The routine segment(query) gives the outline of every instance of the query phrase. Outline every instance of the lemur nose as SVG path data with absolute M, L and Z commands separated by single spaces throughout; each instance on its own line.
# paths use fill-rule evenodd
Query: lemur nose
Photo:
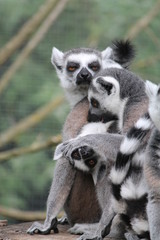
M 82 69 L 77 76 L 77 77 L 76 81 L 77 85 L 84 84 L 90 84 L 90 83 L 92 79 L 92 75 L 86 68 L 82 68 Z
M 87 79 L 90 75 L 88 71 L 86 70 L 88 69 L 83 69 L 85 70 L 82 70 L 80 75 L 83 79 Z

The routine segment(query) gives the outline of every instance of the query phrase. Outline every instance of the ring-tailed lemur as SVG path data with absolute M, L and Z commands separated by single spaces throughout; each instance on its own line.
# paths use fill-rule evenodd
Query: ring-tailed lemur
M 28 233 L 33 234 L 37 231 L 42 233 L 49 233 L 52 229 L 56 228 L 56 217 L 61 208 L 64 207 L 68 219 L 71 225 L 77 222 L 83 223 L 88 222 L 94 222 L 98 221 L 101 215 L 101 210 L 96 198 L 95 188 L 91 176 L 80 171 L 77 171 L 69 164 L 67 159 L 64 157 L 58 160 L 54 173 L 54 176 L 49 195 L 47 203 L 47 212 L 44 224 L 35 223 L 28 229 Z M 73 92 L 73 99 L 70 97 L 71 103 L 73 100 L 73 105 L 86 94 L 86 82 L 85 84 L 86 76 L 84 73 L 84 79 L 80 82 L 80 86 L 84 84 L 84 88 L 80 89 L 76 82 L 79 74 L 83 72 L 84 68 L 88 70 L 91 59 L 90 57 L 94 55 L 94 62 L 96 57 L 100 65 L 103 59 L 103 67 L 113 67 L 113 66 L 121 68 L 121 64 L 126 67 L 132 58 L 133 56 L 133 50 L 132 45 L 128 42 L 116 42 L 111 48 L 107 49 L 101 53 L 100 51 L 97 56 L 96 51 L 89 49 L 88 51 L 85 49 L 72 50 L 66 53 L 63 53 L 53 48 L 52 59 L 52 63 L 54 63 L 61 82 L 65 82 L 64 76 L 66 79 L 66 91 L 72 95 Z M 89 107 L 87 97 L 74 106 L 74 107 L 67 118 L 63 131 L 63 139 L 65 140 L 76 137 L 80 130 L 87 121 L 88 111 Z M 73 63 L 73 60 L 81 66 L 76 70 L 75 74 L 71 73 L 67 73 L 68 63 Z M 115 147 L 117 149 L 122 138 L 118 135 L 114 141 Z M 75 89 L 79 90 L 81 93 L 76 100 L 74 97 L 74 93 Z M 86 66 L 83 65 L 83 58 L 84 54 L 86 56 L 85 61 Z M 89 88 L 89 83 L 87 80 L 87 84 Z M 83 190 L 83 196 L 80 195 Z M 99 66 L 102 70 L 102 66 Z M 85 94 L 82 94 L 84 90 Z M 110 136 L 111 140 L 112 136 Z
M 98 115 L 104 113 L 111 114 L 118 117 L 118 128 L 120 133 L 123 134 L 134 124 L 135 120 L 139 118 L 141 114 L 146 112 L 148 104 L 145 92 L 145 86 L 144 81 L 139 78 L 129 71 L 122 69 L 108 69 L 98 73 L 99 76 L 93 80 L 88 93 L 89 100 L 92 106 L 91 113 Z M 115 159 L 114 151 L 118 151 L 105 148 L 107 147 L 113 148 L 112 144 L 118 137 L 112 134 L 113 139 L 106 134 L 104 135 L 96 135 L 96 138 L 90 135 L 80 139 L 72 140 L 62 146 L 63 153 L 70 161 L 76 167 L 82 170 L 91 171 L 95 184 L 98 179 L 97 190 L 100 195 L 99 199 L 103 212 L 102 218 L 99 223 L 96 237 L 101 237 L 101 233 L 103 236 L 107 233 L 102 232 L 105 223 L 109 220 L 109 225 L 114 216 L 114 212 L 108 205 L 110 202 L 109 197 L 108 170 L 105 176 L 106 178 L 102 184 L 101 176 L 104 175 L 106 158 L 109 159 Z M 83 226 L 86 232 L 87 226 L 85 225 L 76 225 L 71 230 L 71 232 L 83 232 Z M 84 236 L 79 239 L 93 239 Z M 98 143 L 101 137 L 100 145 Z M 106 191 L 103 190 L 105 185 Z M 135 119 L 132 119 L 133 115 Z M 78 159 L 75 159 L 76 155 Z M 108 197 L 105 197 L 107 193 Z M 119 177 L 119 172 L 117 176 Z M 110 214 L 108 211 L 109 208 Z
M 147 147 L 146 154 L 146 159 L 144 165 L 144 173 L 147 184 L 148 190 L 148 197 L 147 212 L 149 224 L 151 240 L 159 240 L 160 238 L 160 214 L 159 216 L 160 208 L 160 85 L 158 86 L 152 83 L 148 83 L 148 86 L 147 91 L 150 102 L 149 103 L 149 113 L 152 120 L 154 124 L 155 128 L 152 133 Z

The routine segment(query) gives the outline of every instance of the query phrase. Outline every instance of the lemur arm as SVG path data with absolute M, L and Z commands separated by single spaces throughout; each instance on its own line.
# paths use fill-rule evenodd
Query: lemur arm
M 62 209 L 71 189 L 74 179 L 75 175 L 75 171 L 71 166 L 69 162 L 64 158 L 62 158 L 57 161 L 56 167 L 54 172 L 54 176 L 50 190 L 49 197 L 48 195 L 47 205 L 46 218 L 43 225 L 37 222 L 34 222 L 30 228 L 28 229 L 27 233 L 31 234 L 38 233 L 45 234 L 49 234 L 52 229 L 55 230 L 56 227 L 57 229 L 57 224 L 53 226 L 53 223 L 57 223 L 56 218 L 61 209 Z

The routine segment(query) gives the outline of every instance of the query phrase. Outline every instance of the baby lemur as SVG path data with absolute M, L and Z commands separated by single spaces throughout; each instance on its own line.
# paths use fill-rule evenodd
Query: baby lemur
M 82 128 L 87 122 L 88 112 L 89 106 L 87 98 L 81 99 L 86 96 L 88 88 L 93 78 L 98 72 L 104 68 L 111 67 L 122 68 L 122 66 L 127 67 L 134 55 L 134 51 L 132 45 L 127 41 L 125 42 L 121 41 L 119 42 L 114 42 L 112 46 L 101 52 L 96 50 L 83 48 L 71 50 L 65 53 L 53 48 L 52 56 L 51 60 L 55 67 L 63 88 L 64 88 L 71 104 L 73 108 L 67 118 L 63 131 L 63 139 L 66 140 L 76 137 Z M 37 231 L 43 234 L 50 233 L 51 229 L 56 229 L 57 222 L 56 221 L 56 217 L 62 207 L 64 207 L 69 223 L 72 225 L 76 223 L 95 222 L 99 221 L 101 214 L 101 209 L 98 203 L 92 178 L 90 175 L 76 170 L 71 166 L 66 158 L 62 157 L 58 161 L 54 172 L 54 176 L 49 195 L 47 203 L 47 212 L 44 224 L 35 223 L 28 229 L 28 233 L 32 234 Z M 121 140 L 121 136 L 118 136 L 113 143 L 115 148 L 113 151 L 117 151 Z M 112 140 L 112 136 L 108 135 L 111 142 Z

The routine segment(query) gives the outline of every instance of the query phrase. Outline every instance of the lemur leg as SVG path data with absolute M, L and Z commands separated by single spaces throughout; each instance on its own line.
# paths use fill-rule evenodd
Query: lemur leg
M 104 238 L 105 236 L 109 234 L 111 226 L 113 219 L 115 216 L 115 214 L 111 206 L 110 205 L 110 200 L 109 203 L 108 203 L 103 211 L 102 216 L 99 223 L 96 226 L 98 227 L 94 229 L 90 229 L 93 230 L 88 233 L 85 233 L 76 240 L 100 240 Z
M 112 223 L 110 232 L 108 236 L 108 237 L 113 238 L 124 238 L 124 233 L 126 232 L 125 227 L 125 225 L 122 221 L 119 214 L 116 214 L 116 215 L 113 220 Z
M 110 222 L 106 224 L 108 225 L 104 227 L 104 224 L 102 223 L 98 223 L 100 224 L 95 225 L 96 229 L 91 227 L 89 232 L 84 233 L 84 234 L 77 239 L 78 240 L 100 240 L 104 238 L 109 233 L 113 217 L 115 216 L 113 214 L 112 216 L 110 215 L 109 214 L 108 219 Z
M 75 175 L 75 171 L 70 164 L 65 158 L 62 158 L 57 161 L 56 167 L 54 172 L 54 176 L 50 190 L 50 191 L 47 202 L 47 209 L 46 218 L 44 224 L 41 224 L 37 222 L 34 222 L 30 228 L 28 229 L 27 233 L 32 234 L 36 233 L 37 232 L 43 234 L 49 234 L 52 229 L 54 230 L 55 226 L 52 222 L 58 222 L 55 220 L 57 215 L 61 209 L 64 205 L 69 194 L 74 181 Z
M 156 197 L 158 196 L 154 197 L 153 194 L 151 197 L 149 193 L 149 201 L 147 206 L 148 222 L 149 220 L 150 234 L 151 240 L 159 240 L 160 238 L 160 215 L 159 217 L 160 211 L 160 196 Z

